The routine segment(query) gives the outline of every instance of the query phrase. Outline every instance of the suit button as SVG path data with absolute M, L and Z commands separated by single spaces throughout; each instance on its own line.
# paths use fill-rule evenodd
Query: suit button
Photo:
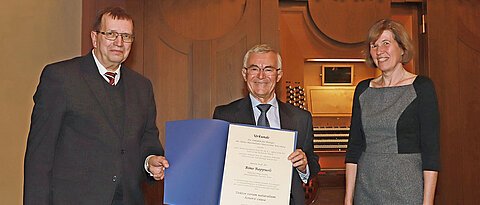
M 121 150 L 121 154 L 125 154 L 126 151 L 123 149 Z
M 116 182 L 117 178 L 117 176 L 113 176 L 112 181 L 115 182 Z

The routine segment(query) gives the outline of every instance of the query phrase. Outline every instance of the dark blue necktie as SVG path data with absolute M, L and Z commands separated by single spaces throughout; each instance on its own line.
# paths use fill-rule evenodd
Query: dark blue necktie
M 270 127 L 269 122 L 266 115 L 267 111 L 270 109 L 271 105 L 269 104 L 260 104 L 256 106 L 261 112 L 261 113 L 258 119 L 257 124 L 259 126 Z

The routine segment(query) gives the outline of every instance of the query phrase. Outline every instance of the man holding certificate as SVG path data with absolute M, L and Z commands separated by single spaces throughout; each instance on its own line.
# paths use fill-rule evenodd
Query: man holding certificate
M 302 183 L 308 183 L 309 180 L 316 176 L 320 168 L 318 161 L 318 156 L 313 153 L 313 133 L 312 118 L 309 112 L 279 101 L 276 97 L 275 92 L 276 83 L 279 82 L 283 74 L 281 67 L 281 57 L 277 52 L 267 45 L 263 44 L 254 46 L 245 54 L 242 74 L 249 91 L 249 96 L 238 100 L 226 105 L 216 107 L 214 113 L 213 118 L 227 121 L 233 123 L 247 124 L 297 131 L 296 150 L 291 153 L 288 157 L 296 171 L 293 172 L 290 197 L 290 205 L 301 205 L 305 204 Z

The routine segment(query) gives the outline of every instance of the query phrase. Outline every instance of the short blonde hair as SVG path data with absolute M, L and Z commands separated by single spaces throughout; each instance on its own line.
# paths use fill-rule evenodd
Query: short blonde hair
M 377 67 L 374 62 L 370 53 L 370 44 L 378 40 L 379 38 L 385 30 L 391 31 L 395 40 L 404 52 L 402 56 L 401 63 L 404 65 L 411 61 L 414 55 L 414 47 L 410 37 L 404 26 L 400 23 L 396 21 L 388 19 L 381 19 L 372 25 L 369 29 L 367 35 L 366 44 L 366 48 L 364 52 L 366 60 L 366 64 L 370 67 L 376 68 Z
M 270 52 L 274 52 L 275 53 L 277 57 L 277 61 L 278 67 L 277 69 L 281 69 L 282 65 L 282 60 L 280 54 L 275 50 L 273 48 L 266 44 L 259 44 L 254 46 L 249 50 L 248 50 L 244 57 L 243 66 L 245 68 L 247 68 L 247 62 L 248 58 L 251 53 L 261 54 Z

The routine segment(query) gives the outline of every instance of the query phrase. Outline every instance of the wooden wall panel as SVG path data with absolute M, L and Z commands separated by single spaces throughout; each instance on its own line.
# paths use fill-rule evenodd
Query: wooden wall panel
M 281 80 L 281 84 L 286 85 L 288 84 L 285 82 L 303 82 L 304 71 L 302 68 L 304 62 L 300 59 L 303 59 L 302 51 L 303 49 L 300 43 L 295 39 L 295 35 L 298 31 L 297 28 L 290 28 L 290 24 L 286 23 L 286 21 L 294 19 L 302 19 L 302 15 L 297 13 L 291 14 L 283 14 L 280 16 L 281 44 L 282 51 L 281 52 L 282 60 L 282 64 L 284 75 Z M 280 95 L 282 100 L 285 100 L 286 96 L 285 94 L 286 90 L 283 85 L 280 90 L 281 91 Z M 303 83 L 299 85 L 304 87 Z M 291 59 L 298 59 L 296 60 L 289 60 Z
M 330 0 L 316 1 L 310 0 L 308 3 L 309 12 L 313 20 L 322 33 L 329 37 L 331 39 L 343 43 L 359 43 L 363 42 L 365 38 L 365 34 L 370 26 L 379 19 L 390 17 L 390 1 L 346 1 Z
M 214 75 L 212 67 L 212 49 L 210 41 L 194 41 L 193 45 L 192 76 L 192 93 L 193 97 L 191 102 L 193 106 L 193 112 L 191 118 L 206 118 L 211 115 L 211 109 L 212 87 L 214 84 L 208 79 L 212 79 Z
M 261 34 L 261 42 L 268 44 L 278 51 L 280 51 L 279 38 L 280 40 L 279 33 L 279 25 L 278 21 L 280 12 L 279 11 L 279 5 L 278 1 L 274 1 L 270 0 L 271 1 L 261 1 L 260 9 L 260 21 L 261 25 L 260 26 L 262 31 Z
M 144 32 L 145 24 L 144 18 L 145 18 L 143 10 L 144 10 L 145 2 L 143 1 L 129 1 L 123 0 L 126 2 L 123 6 L 132 17 L 134 21 L 134 28 L 135 40 L 132 46 L 129 56 L 125 62 L 126 65 L 130 68 L 142 74 L 144 73 Z
M 460 106 L 458 108 L 463 118 L 459 128 L 462 132 L 455 138 L 462 141 L 462 153 L 461 157 L 463 161 L 462 176 L 464 204 L 480 204 L 478 197 L 480 194 L 479 186 L 480 176 L 477 171 L 480 170 L 480 137 L 480 126 L 478 126 L 478 120 L 480 113 L 480 83 L 478 83 L 480 75 L 480 50 L 475 50 L 467 45 L 466 42 L 458 41 L 458 67 L 462 69 L 459 74 L 460 100 Z
M 232 99 L 237 99 L 247 95 L 248 93 L 245 84 L 244 80 L 241 74 L 241 70 L 243 69 L 243 56 L 248 48 L 246 47 L 247 43 L 246 35 L 244 38 L 239 39 L 239 41 L 232 44 L 232 46 L 222 50 L 217 50 L 215 56 L 216 59 L 214 60 L 216 64 L 213 71 L 215 75 L 212 79 L 216 85 L 214 93 L 212 96 L 212 101 L 216 103 L 211 103 L 211 110 L 213 110 L 216 105 L 231 103 Z
M 408 71 L 414 73 L 419 74 L 421 69 L 420 64 L 420 55 L 424 55 L 424 53 L 420 53 L 419 40 L 419 31 L 420 24 L 418 18 L 418 4 L 393 4 L 391 11 L 391 18 L 398 21 L 403 24 L 407 31 L 410 35 L 412 39 L 413 45 L 417 48 L 412 60 L 407 64 L 403 67 Z
M 457 52 L 456 37 L 455 21 L 452 15 L 444 15 L 451 12 L 455 5 L 453 1 L 448 3 L 432 2 L 427 2 L 427 22 L 429 64 L 429 70 L 430 76 L 435 84 L 439 105 L 441 121 L 440 128 L 440 145 L 441 171 L 439 175 L 436 200 L 437 204 L 463 204 L 463 186 L 459 179 L 464 165 L 461 159 L 461 146 L 459 142 L 464 139 L 459 139 L 453 136 L 462 136 L 463 132 L 459 126 L 460 113 L 457 108 L 460 105 L 458 87 L 459 83 L 458 78 L 459 69 L 455 58 Z M 449 41 L 448 47 L 444 42 Z
M 429 65 L 429 73 L 436 86 L 439 103 L 441 122 L 440 132 L 441 136 L 440 144 L 441 170 L 439 177 L 436 204 L 480 204 L 478 185 L 480 179 L 477 173 L 480 168 L 480 146 L 478 120 L 480 115 L 479 102 L 479 92 L 480 84 L 478 80 L 480 76 L 480 33 L 478 20 L 480 7 L 480 1 L 458 1 L 427 1 L 427 22 Z
M 243 16 L 246 3 L 246 0 L 222 1 L 200 0 L 193 1 L 189 0 L 177 0 L 175 1 L 159 1 L 158 13 L 159 12 L 163 14 L 164 20 L 169 29 L 176 33 L 189 39 L 198 40 L 210 40 L 220 38 L 228 33 L 235 28 Z
M 191 91 L 192 87 L 191 73 L 191 53 L 184 53 L 170 47 L 162 41 L 154 40 L 155 36 L 146 35 L 145 38 L 146 42 L 153 42 L 145 47 L 148 51 L 144 57 L 145 59 L 145 70 L 144 75 L 150 79 L 153 85 L 157 107 L 157 125 L 160 132 L 160 136 L 164 136 L 165 121 L 187 119 L 192 115 L 192 106 L 190 102 L 192 101 Z M 164 146 L 164 138 L 161 138 L 162 143 Z

